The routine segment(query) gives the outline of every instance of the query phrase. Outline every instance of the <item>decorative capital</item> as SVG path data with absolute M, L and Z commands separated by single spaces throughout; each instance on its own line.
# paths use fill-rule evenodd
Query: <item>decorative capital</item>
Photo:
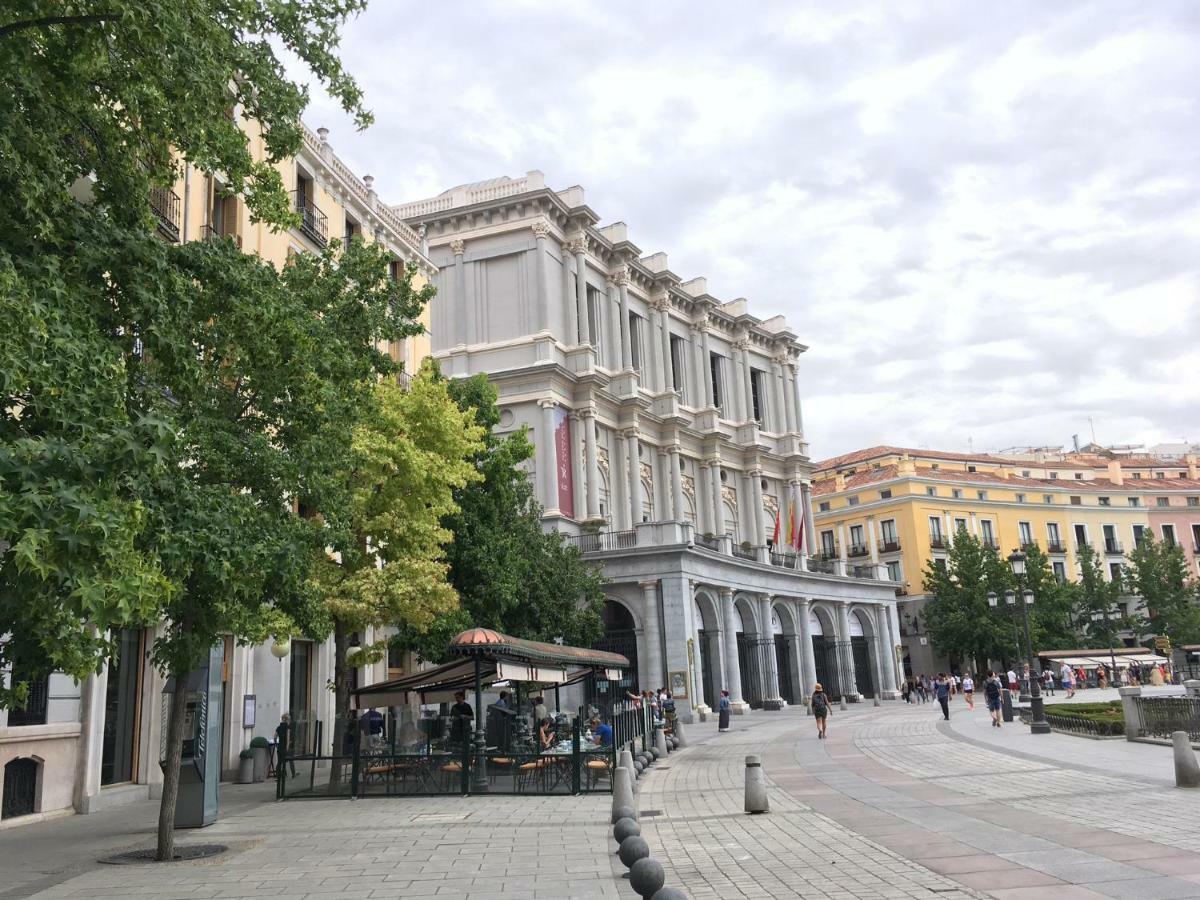
M 550 409 L 552 410 L 557 405 L 553 399 L 540 399 L 538 402 L 539 407 L 545 410 Z
M 689 329 L 692 334 L 697 335 L 703 334 L 707 328 L 704 320 L 694 321 L 689 323 Z
M 463 255 L 465 248 L 465 242 L 461 239 L 454 239 L 449 244 L 451 251 L 457 256 Z
M 634 427 L 630 427 L 621 429 L 619 433 L 622 438 L 626 440 L 633 439 L 637 439 L 638 435 L 638 430 Z
M 744 336 L 740 336 L 732 342 L 731 346 L 734 350 L 741 351 L 748 351 L 750 347 L 750 341 Z
M 772 364 L 782 367 L 789 364 L 789 356 L 785 353 L 777 353 L 771 357 Z
M 549 235 L 551 229 L 549 223 L 543 219 L 539 219 L 533 223 L 532 230 L 536 238 L 543 239 Z
M 581 255 L 586 253 L 587 246 L 585 238 L 581 236 L 577 236 L 564 243 L 563 247 L 566 252 L 576 255 Z
M 609 276 L 609 281 L 618 286 L 625 286 L 629 284 L 629 268 L 625 265 L 621 265 L 612 271 Z
M 594 406 L 588 406 L 578 411 L 578 414 L 582 417 L 589 420 L 594 420 L 598 414 Z
M 671 302 L 668 295 L 662 294 L 652 299 L 650 303 L 653 310 L 663 314 L 668 313 L 671 308 Z

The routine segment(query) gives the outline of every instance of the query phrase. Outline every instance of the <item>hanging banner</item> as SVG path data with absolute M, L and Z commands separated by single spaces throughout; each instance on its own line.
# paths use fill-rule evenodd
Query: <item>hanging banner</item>
M 568 411 L 561 407 L 555 407 L 555 429 L 554 434 L 556 453 L 558 508 L 566 517 L 575 518 L 573 474 L 571 455 L 570 421 Z

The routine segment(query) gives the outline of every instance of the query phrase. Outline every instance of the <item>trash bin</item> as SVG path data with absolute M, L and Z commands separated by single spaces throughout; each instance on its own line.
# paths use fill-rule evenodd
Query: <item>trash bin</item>
M 1013 722 L 1013 707 L 1011 691 L 1005 687 L 1002 691 L 1002 718 L 1004 722 Z

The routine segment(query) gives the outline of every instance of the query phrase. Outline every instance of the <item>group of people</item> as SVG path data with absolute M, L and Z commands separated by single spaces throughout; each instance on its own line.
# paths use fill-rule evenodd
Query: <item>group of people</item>
M 664 687 L 659 687 L 656 692 L 647 690 L 640 693 L 626 691 L 626 698 L 634 708 L 640 708 L 649 707 L 652 711 L 654 719 L 658 721 L 664 721 L 673 726 L 676 718 L 676 706 L 671 692 Z

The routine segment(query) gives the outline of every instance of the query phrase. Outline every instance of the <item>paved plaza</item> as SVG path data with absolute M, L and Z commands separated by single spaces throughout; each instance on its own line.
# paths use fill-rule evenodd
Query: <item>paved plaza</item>
M 972 714 L 956 699 L 950 723 L 943 723 L 935 705 L 861 704 L 834 712 L 827 741 L 817 741 L 811 722 L 796 709 L 735 718 L 733 732 L 718 735 L 712 722 L 691 726 L 687 751 L 671 755 L 638 784 L 643 833 L 671 884 L 694 898 L 756 897 L 921 898 L 995 897 L 1000 900 L 1200 897 L 1200 795 L 1173 788 L 1169 748 L 1053 735 L 1036 739 L 1017 723 L 993 730 L 981 706 Z M 216 860 L 161 866 L 98 866 L 96 856 L 153 842 L 153 806 L 0 830 L 0 898 L 217 897 L 521 898 L 634 897 L 608 835 L 608 797 L 445 798 L 273 803 L 257 786 L 226 789 L 222 821 L 201 833 L 185 832 L 181 840 L 226 843 L 232 852 Z M 743 811 L 744 756 L 760 754 L 769 780 L 770 813 L 748 817 Z

